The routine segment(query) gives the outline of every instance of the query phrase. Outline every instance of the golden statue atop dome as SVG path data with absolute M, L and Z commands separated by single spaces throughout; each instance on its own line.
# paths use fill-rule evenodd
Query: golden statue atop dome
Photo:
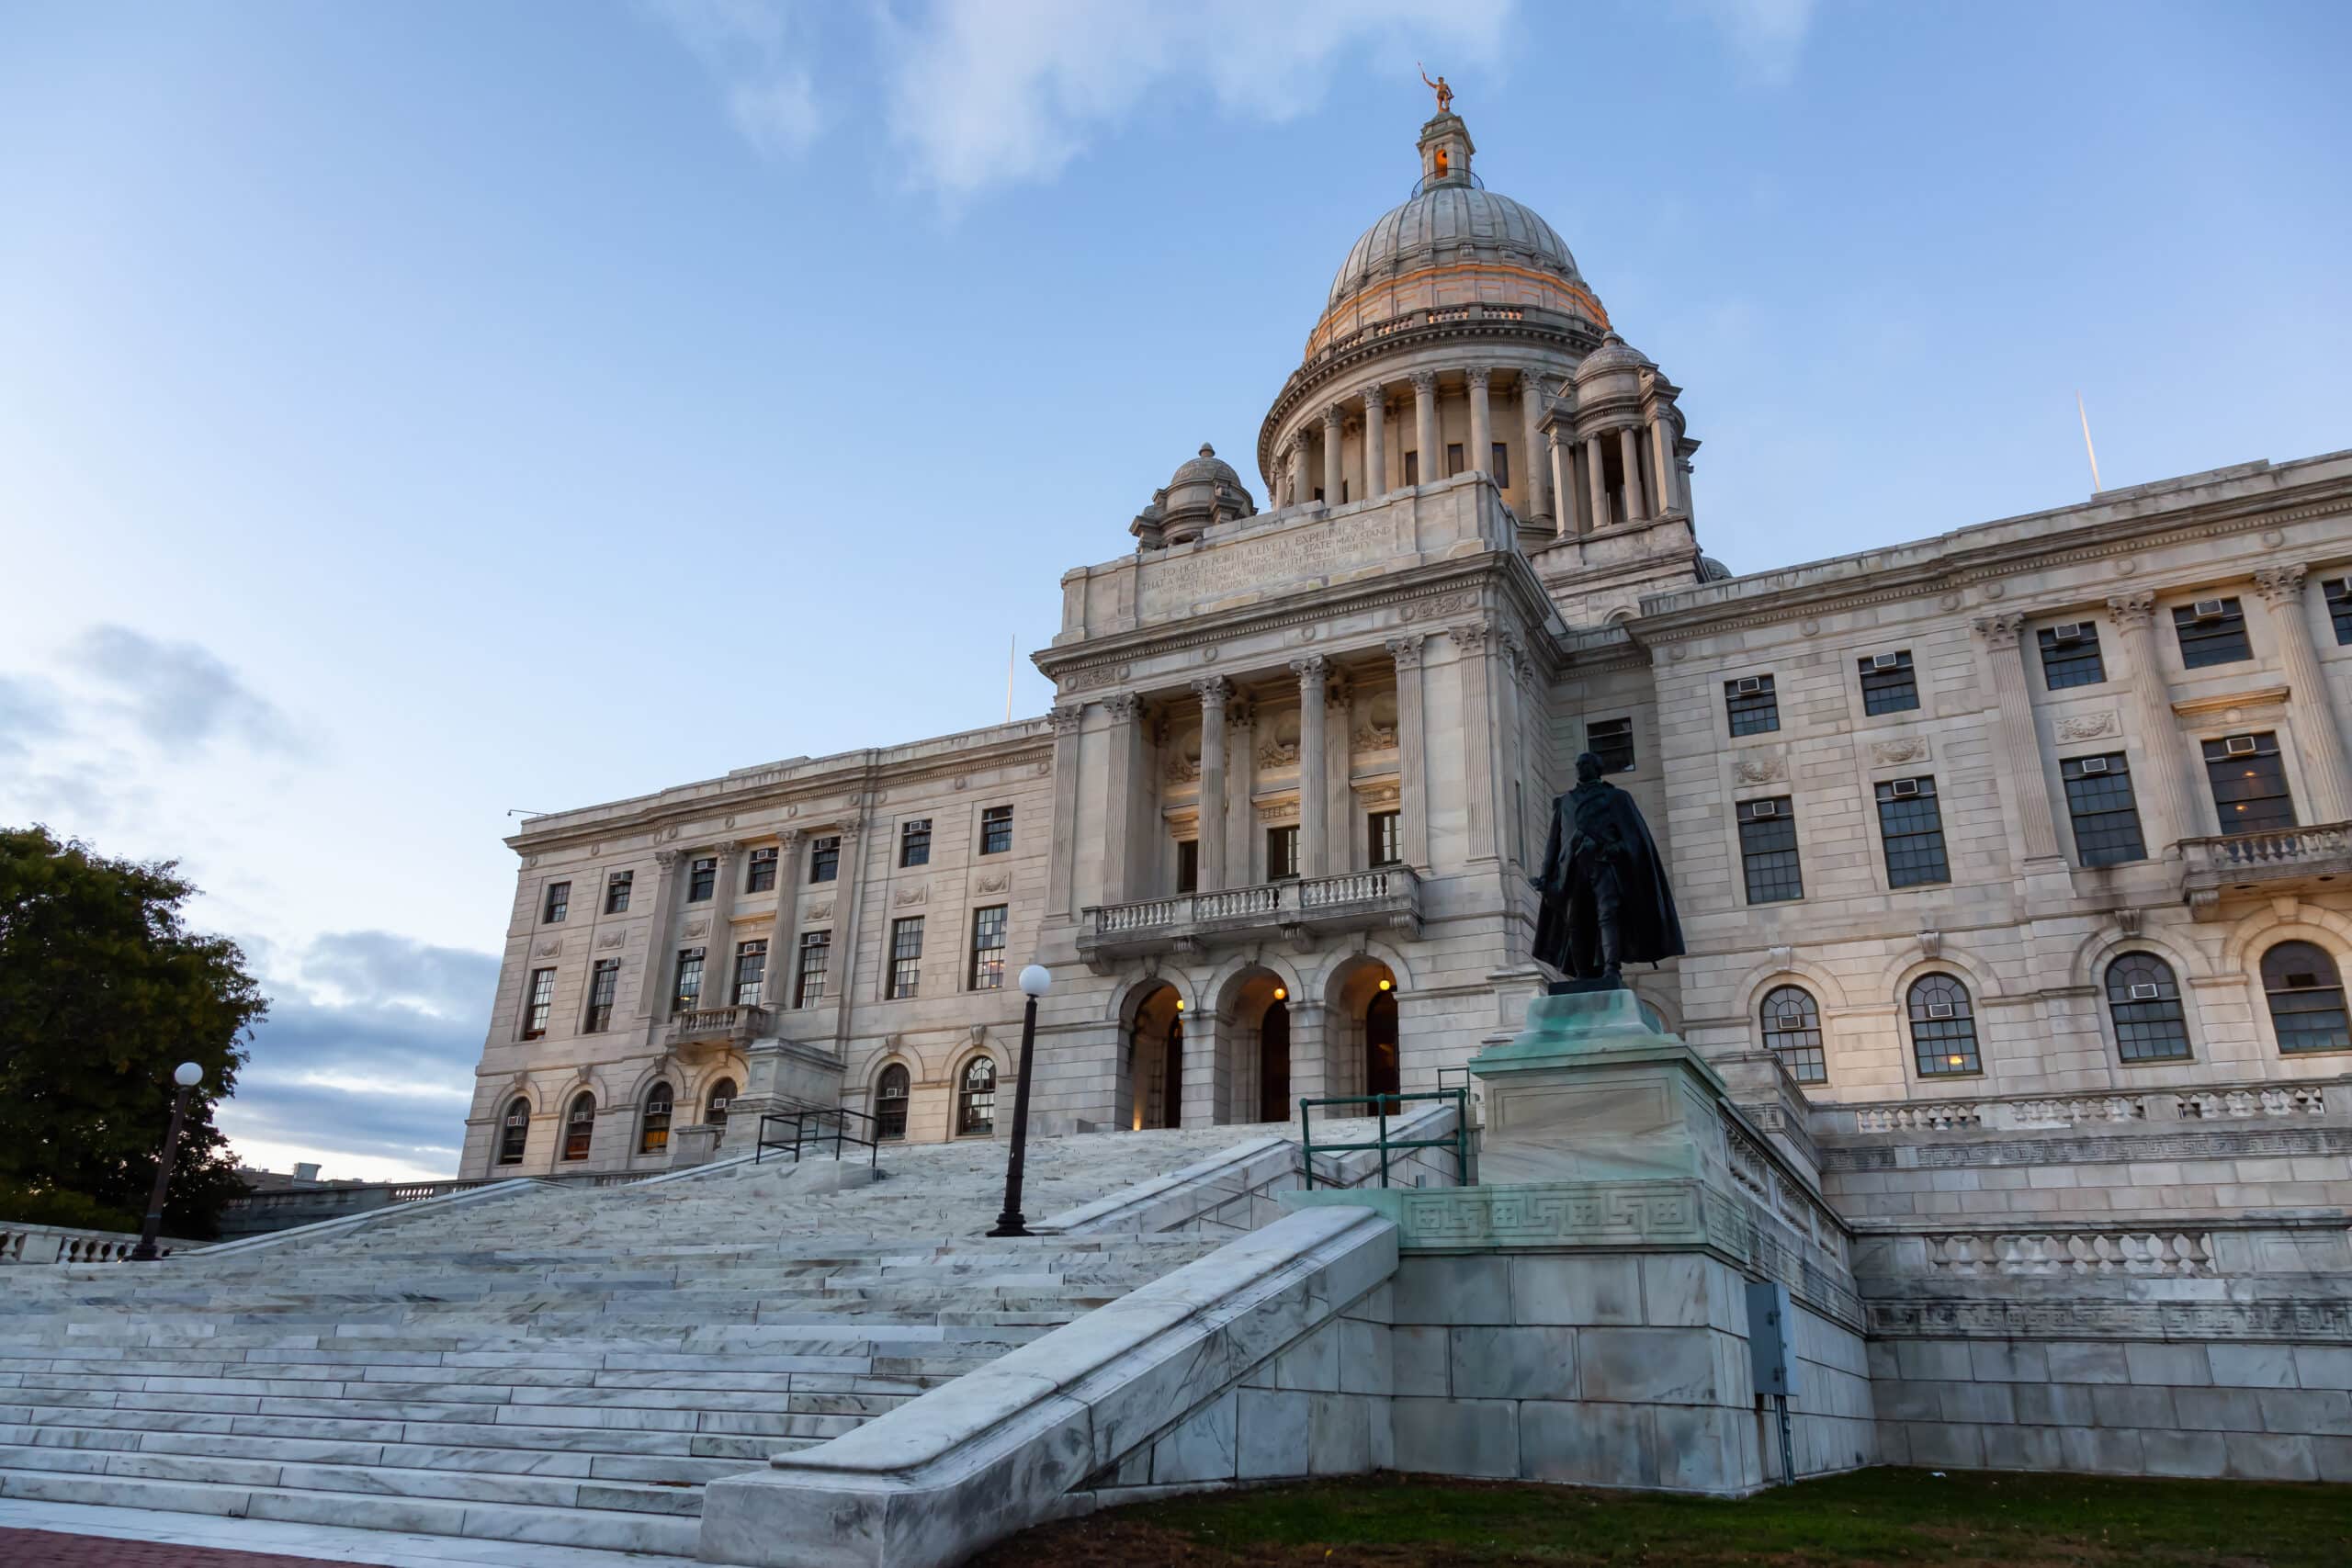
M 1416 62 L 1425 84 L 1432 89 L 1436 96 L 1438 110 L 1440 114 L 1449 113 L 1453 92 L 1442 74 L 1432 82 L 1429 76 L 1425 67 Z

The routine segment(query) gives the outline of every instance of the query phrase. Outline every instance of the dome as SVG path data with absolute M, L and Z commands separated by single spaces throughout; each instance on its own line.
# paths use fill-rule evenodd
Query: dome
M 1129 529 L 1148 549 L 1195 541 L 1207 527 L 1256 514 L 1255 502 L 1234 468 L 1216 457 L 1213 446 L 1204 441 L 1194 457 L 1181 464 L 1168 482 L 1136 517 Z
M 1368 288 L 1434 266 L 1482 262 L 1532 269 L 1582 288 L 1582 279 L 1565 243 L 1543 217 L 1510 197 L 1464 182 L 1431 185 L 1380 218 L 1356 241 L 1334 277 L 1327 300 L 1327 313 L 1340 309 Z
M 1221 482 L 1241 488 L 1240 476 L 1231 466 L 1216 457 L 1213 445 L 1204 442 L 1196 457 L 1184 462 L 1175 471 L 1167 487 L 1171 492 L 1189 484 L 1215 485 Z
M 1627 344 L 1613 330 L 1604 336 L 1601 345 L 1585 358 L 1577 367 L 1575 378 L 1578 383 L 1614 371 L 1637 370 L 1652 367 L 1652 362 Z

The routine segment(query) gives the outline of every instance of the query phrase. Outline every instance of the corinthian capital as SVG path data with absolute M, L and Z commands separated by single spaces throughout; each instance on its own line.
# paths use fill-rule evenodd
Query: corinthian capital
M 1322 655 L 1310 655 L 1289 660 L 1289 668 L 1299 679 L 1303 687 L 1322 680 L 1329 669 L 1329 660 Z
M 1140 699 L 1135 693 L 1122 693 L 1104 698 L 1102 705 L 1114 722 L 1125 723 L 1133 720 L 1139 710 Z
M 2140 591 L 2109 597 L 2106 601 L 2110 617 L 2120 629 L 2132 629 L 2148 623 L 2154 613 L 2155 596 L 2153 591 Z
M 1075 734 L 1082 722 L 1084 703 L 1080 702 L 1056 705 L 1050 708 L 1046 716 L 1052 729 L 1057 736 Z
M 1465 373 L 1469 388 L 1474 390 L 1482 391 L 1487 389 L 1490 375 L 1489 367 L 1481 366 L 1468 368 Z
M 1424 370 L 1412 372 L 1408 378 L 1419 398 L 1433 398 L 1437 391 L 1437 375 L 1434 371 Z
M 1325 408 L 1322 421 L 1327 432 L 1336 432 L 1341 428 L 1347 416 L 1344 403 L 1334 401 Z
M 1419 667 L 1425 638 L 1423 635 L 1415 633 L 1387 638 L 1385 645 L 1396 666 L 1401 670 Z
M 1232 690 L 1231 682 L 1220 675 L 1194 679 L 1191 683 L 1192 690 L 1198 695 L 1204 712 L 1223 713 Z
M 1487 625 L 1475 623 L 1448 628 L 1447 635 L 1466 653 L 1478 654 L 1486 649 L 1494 636 L 1494 628 Z
M 2257 593 L 2268 604 L 2296 603 L 2301 600 L 2308 570 L 2305 565 L 2300 563 L 2258 570 L 2253 576 Z
M 1997 651 L 2017 647 L 2025 617 L 2021 612 L 2007 611 L 1975 618 L 1973 625 L 1975 632 L 1992 649 Z

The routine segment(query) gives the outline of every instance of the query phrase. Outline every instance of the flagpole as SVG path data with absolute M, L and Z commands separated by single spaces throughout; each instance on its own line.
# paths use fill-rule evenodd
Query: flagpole
M 2104 489 L 2099 474 L 2090 432 L 2088 427 L 2086 412 L 2082 395 L 2078 389 L 2077 396 L 2078 411 L 2086 454 L 2093 479 L 2095 494 Z
M 1008 725 L 1012 722 L 1015 670 L 1017 666 L 1017 633 L 1009 640 L 1005 720 Z

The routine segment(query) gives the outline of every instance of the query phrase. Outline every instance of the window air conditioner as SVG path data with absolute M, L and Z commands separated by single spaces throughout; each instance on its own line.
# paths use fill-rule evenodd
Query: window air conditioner
M 1897 653 L 1883 653 L 1872 656 L 1871 662 L 1872 670 L 1884 670 L 1899 668 L 1901 655 Z
M 2084 626 L 2081 622 L 2059 624 L 2051 628 L 2053 642 L 2059 644 L 2070 644 L 2082 641 L 2084 634 Z
M 1752 819 L 1771 818 L 1777 817 L 1777 801 L 1767 800 L 1749 803 L 1749 813 Z
M 2130 998 L 2133 1000 L 2158 999 L 2161 994 L 2159 986 L 2149 983 L 2135 983 L 2130 987 Z
M 1893 780 L 1890 784 L 1890 794 L 1898 798 L 1905 798 L 1917 796 L 1919 792 L 1917 780 L 1913 779 Z
M 1928 1004 L 1926 1010 L 1927 1017 L 1932 1020 L 1949 1020 L 1955 1017 L 1955 1005 L 1949 1002 L 1936 1002 Z
M 712 1112 L 724 1113 L 728 1110 L 731 1102 L 727 1097 L 717 1097 L 710 1100 L 709 1108 Z
M 2228 736 L 2224 741 L 2226 754 L 2232 756 L 2243 756 L 2255 754 L 2257 743 L 2253 736 Z
M 1784 1028 L 1801 1028 L 1804 1021 L 1804 1013 L 1801 1008 L 1791 1006 L 1779 1010 L 1776 1021 Z
M 510 1128 L 526 1125 L 527 1121 L 527 1115 L 518 1113 L 510 1115 L 504 1119 L 503 1125 Z
M 2109 761 L 2103 757 L 2093 757 L 2080 760 L 2080 772 L 2086 774 L 2104 774 L 2109 771 Z
M 1758 677 L 1744 677 L 1737 680 L 1736 689 L 1739 694 L 1753 694 L 1760 692 L 1762 688 L 1762 679 Z
M 2223 614 L 2224 601 L 2220 598 L 2196 600 L 2193 605 L 2193 618 L 2200 622 L 2220 619 Z

